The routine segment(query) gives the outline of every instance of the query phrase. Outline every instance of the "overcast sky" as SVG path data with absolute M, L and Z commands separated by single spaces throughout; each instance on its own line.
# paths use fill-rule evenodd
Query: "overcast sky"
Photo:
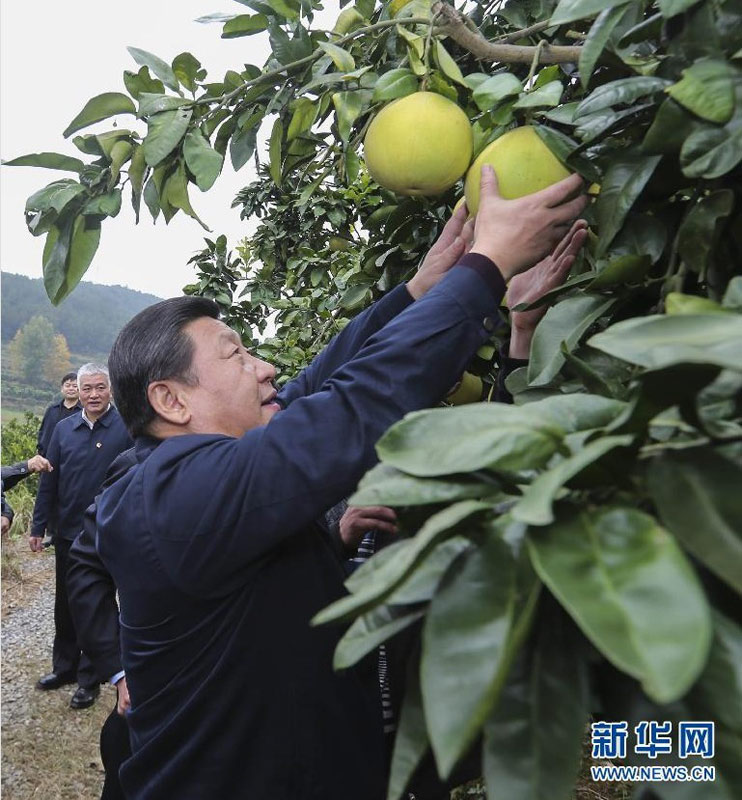
M 228 68 L 239 70 L 244 62 L 262 66 L 270 52 L 266 34 L 231 40 L 220 40 L 220 25 L 195 24 L 195 18 L 215 12 L 243 13 L 250 10 L 230 0 L 179 0 L 174 4 L 150 0 L 129 0 L 121 5 L 92 0 L 36 0 L 32 3 L 8 0 L 0 5 L 0 154 L 4 160 L 33 152 L 54 151 L 86 158 L 61 133 L 90 97 L 108 91 L 125 91 L 122 78 L 124 69 L 139 69 L 125 48 L 131 45 L 154 53 L 168 62 L 185 50 L 197 56 L 213 80 L 220 80 Z M 161 216 L 154 226 L 143 203 L 139 226 L 135 226 L 127 188 L 119 216 L 103 222 L 100 246 L 85 279 L 104 284 L 119 284 L 163 297 L 180 295 L 182 286 L 194 280 L 195 270 L 185 264 L 194 252 L 202 249 L 205 230 L 181 212 L 166 227 Z M 40 278 L 44 237 L 33 238 L 27 231 L 23 216 L 25 199 L 44 184 L 72 174 L 27 167 L 1 167 L 0 172 L 0 266 L 3 270 Z M 231 247 L 251 229 L 229 205 L 237 191 L 255 177 L 250 163 L 235 174 L 228 159 L 222 174 L 210 191 L 203 194 L 193 185 L 189 188 L 193 207 L 214 233 L 226 233 Z M 326 0 L 328 27 L 332 26 L 338 5 L 337 0 Z M 111 129 L 109 121 L 80 133 Z

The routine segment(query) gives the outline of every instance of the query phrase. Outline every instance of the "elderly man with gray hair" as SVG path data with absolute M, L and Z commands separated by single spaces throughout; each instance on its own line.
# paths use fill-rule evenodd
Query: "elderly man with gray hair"
M 93 704 L 99 693 L 99 679 L 89 659 L 80 650 L 73 621 L 69 611 L 66 582 L 67 562 L 70 546 L 82 528 L 83 515 L 98 491 L 108 467 L 118 454 L 132 446 L 132 441 L 116 408 L 112 406 L 109 373 L 105 366 L 88 362 L 78 370 L 77 377 L 82 411 L 62 420 L 55 426 L 46 454 L 54 470 L 43 474 L 36 499 L 29 542 L 32 551 L 40 552 L 50 521 L 56 518 L 57 526 L 53 534 L 56 566 L 55 633 L 53 648 L 52 671 L 38 681 L 37 688 L 48 691 L 77 681 L 78 687 L 70 703 L 72 708 L 85 708 Z

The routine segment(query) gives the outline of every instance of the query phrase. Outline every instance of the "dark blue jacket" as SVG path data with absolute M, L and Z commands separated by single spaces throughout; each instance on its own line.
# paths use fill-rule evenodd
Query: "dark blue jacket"
M 98 419 L 91 430 L 82 417 L 82 412 L 62 420 L 55 427 L 46 456 L 53 466 L 53 471 L 42 473 L 34 509 L 31 535 L 43 536 L 52 520 L 56 523 L 55 534 L 64 539 L 73 540 L 81 531 L 85 509 L 93 502 L 107 471 L 108 467 L 118 454 L 132 446 L 132 441 L 117 410 L 113 407 Z
M 46 456 L 54 429 L 61 420 L 80 412 L 82 408 L 79 401 L 71 408 L 67 408 L 64 404 L 64 397 L 48 406 L 43 416 L 42 422 L 39 429 L 37 440 L 37 452 L 42 455 Z
M 398 287 L 347 326 L 299 377 L 285 387 L 279 399 L 287 406 L 268 423 L 236 439 L 222 435 L 189 435 L 136 441 L 139 463 L 102 494 L 97 515 L 99 551 L 120 592 L 122 656 L 132 702 L 129 720 L 134 755 L 121 767 L 122 784 L 128 800 L 256 798 L 266 800 L 382 800 L 386 788 L 381 710 L 374 658 L 341 674 L 332 671 L 332 654 L 342 631 L 330 626 L 310 628 L 311 616 L 345 593 L 342 562 L 315 518 L 353 491 L 360 478 L 375 461 L 374 445 L 383 432 L 406 413 L 435 404 L 443 397 L 489 334 L 505 287 L 499 279 L 494 290 L 475 270 L 460 265 L 421 300 L 413 304 L 405 287 Z

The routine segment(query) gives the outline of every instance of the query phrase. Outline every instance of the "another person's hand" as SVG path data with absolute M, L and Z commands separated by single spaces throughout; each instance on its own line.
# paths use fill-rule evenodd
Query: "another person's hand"
M 577 220 L 551 254 L 544 258 L 531 269 L 514 277 L 508 286 L 506 298 L 508 306 L 512 309 L 520 304 L 531 303 L 562 284 L 566 278 L 580 250 L 587 238 L 587 224 L 585 220 Z M 511 334 L 509 354 L 512 358 L 528 358 L 532 335 L 538 323 L 547 310 L 548 303 L 527 311 L 511 311 Z
M 11 520 L 5 516 L 0 516 L 0 533 L 3 537 L 9 531 L 11 524 Z
M 496 175 L 491 166 L 485 165 L 482 170 L 479 211 L 476 218 L 472 253 L 481 253 L 494 261 L 506 281 L 530 268 L 551 252 L 586 206 L 588 199 L 584 193 L 577 194 L 584 185 L 582 178 L 574 174 L 543 190 L 514 200 L 503 199 L 499 194 Z
M 121 716 L 125 716 L 126 712 L 130 710 L 131 705 L 127 682 L 125 677 L 123 677 L 116 683 L 117 695 L 117 713 Z
M 393 509 L 387 507 L 375 506 L 357 507 L 351 506 L 344 513 L 339 524 L 340 536 L 346 548 L 353 551 L 357 549 L 366 533 L 371 530 L 378 530 L 393 534 L 397 532 L 397 516 Z
M 29 538 L 29 542 L 30 548 L 32 552 L 42 552 L 43 548 L 43 537 L 31 535 Z
M 429 251 L 416 275 L 407 284 L 407 288 L 414 299 L 418 299 L 439 282 L 444 275 L 453 267 L 465 252 L 466 245 L 471 238 L 473 230 L 473 221 L 467 221 L 468 211 L 464 202 L 461 206 L 452 216 L 446 224 L 441 234 Z
M 36 455 L 27 461 L 27 467 L 29 471 L 37 473 L 42 472 L 49 472 L 53 471 L 53 466 L 46 458 L 40 455 Z

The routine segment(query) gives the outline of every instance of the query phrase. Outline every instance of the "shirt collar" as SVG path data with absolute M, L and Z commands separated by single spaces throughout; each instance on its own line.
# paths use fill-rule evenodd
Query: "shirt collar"
M 112 406 L 110 402 L 106 409 L 100 417 L 96 421 L 105 427 L 108 427 L 110 423 L 110 413 Z M 76 427 L 79 427 L 80 424 L 85 424 L 88 428 L 92 430 L 95 423 L 90 421 L 86 414 L 84 408 L 82 411 Z

